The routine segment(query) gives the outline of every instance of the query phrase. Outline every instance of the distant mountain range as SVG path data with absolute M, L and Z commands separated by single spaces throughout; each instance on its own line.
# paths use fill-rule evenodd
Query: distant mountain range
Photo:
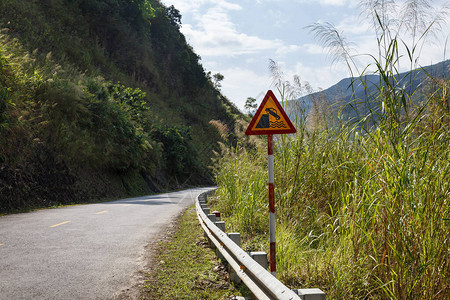
M 363 80 L 360 78 L 351 77 L 343 79 L 336 84 L 322 91 L 313 93 L 299 98 L 300 99 L 288 101 L 286 110 L 290 117 L 294 115 L 301 109 L 307 116 L 315 104 L 328 107 L 328 111 L 342 111 L 344 118 L 356 117 L 366 115 L 369 107 L 366 102 L 370 97 L 379 93 L 380 80 L 380 76 L 376 75 L 364 75 Z M 450 76 L 450 59 L 436 64 L 417 69 L 411 72 L 406 72 L 398 74 L 395 78 L 399 86 L 403 86 L 408 89 L 410 94 L 417 88 L 421 89 L 421 86 L 430 75 L 434 77 L 446 77 Z M 416 93 L 415 101 L 420 101 L 420 93 Z M 365 89 L 363 85 L 364 81 L 366 85 Z

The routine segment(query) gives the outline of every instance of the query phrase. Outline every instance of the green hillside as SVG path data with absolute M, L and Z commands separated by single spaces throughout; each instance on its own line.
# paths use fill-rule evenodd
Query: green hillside
M 174 7 L 166 7 L 156 0 L 20 0 L 0 0 L 0 213 L 37 207 L 140 194 L 175 188 L 183 185 L 211 183 L 210 158 L 220 136 L 208 121 L 217 120 L 232 125 L 240 112 L 215 89 L 210 74 L 206 74 L 199 59 L 180 32 L 181 16 Z

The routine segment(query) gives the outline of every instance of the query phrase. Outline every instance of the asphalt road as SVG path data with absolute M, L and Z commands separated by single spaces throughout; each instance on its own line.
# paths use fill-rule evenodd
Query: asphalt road
M 159 195 L 126 199 L 98 204 L 83 205 L 37 211 L 0 217 L 0 299 L 113 299 L 123 290 L 132 286 L 134 280 L 145 264 L 144 257 L 146 246 L 164 233 L 176 216 L 192 204 L 199 194 L 210 189 L 204 188 Z

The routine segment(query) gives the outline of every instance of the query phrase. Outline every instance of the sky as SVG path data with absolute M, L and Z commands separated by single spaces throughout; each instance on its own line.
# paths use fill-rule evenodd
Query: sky
M 360 1 L 352 0 L 161 0 L 167 6 L 174 5 L 182 15 L 181 31 L 185 36 L 188 43 L 201 58 L 201 62 L 206 72 L 224 74 L 224 79 L 221 83 L 221 92 L 243 112 L 245 102 L 248 97 L 256 98 L 259 105 L 269 88 L 274 90 L 273 77 L 269 69 L 270 60 L 275 61 L 282 71 L 286 80 L 293 81 L 293 76 L 298 75 L 303 82 L 308 82 L 314 91 L 325 89 L 350 76 L 348 69 L 343 62 L 334 62 L 328 50 L 321 45 L 307 26 L 317 23 L 334 25 L 351 47 L 357 65 L 362 68 L 374 61 L 366 54 L 377 55 L 377 44 L 371 18 L 361 13 Z M 420 52 L 418 64 L 424 66 L 439 62 L 450 57 L 450 15 L 444 15 L 441 30 L 435 37 L 426 40 L 423 47 L 416 48 Z M 442 6 L 447 4 L 445 0 L 432 0 L 431 10 L 443 11 Z M 413 40 L 405 35 L 404 39 L 409 46 Z M 409 63 L 400 64 L 402 69 L 407 70 Z M 405 1 L 397 1 L 400 7 Z M 399 12 L 393 13 L 398 15 L 403 10 L 399 7 Z

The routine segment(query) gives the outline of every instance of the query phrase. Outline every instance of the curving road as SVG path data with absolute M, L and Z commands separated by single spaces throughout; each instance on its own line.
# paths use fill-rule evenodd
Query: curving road
M 99 204 L 83 205 L 37 211 L 0 217 L 0 299 L 110 299 L 118 296 L 121 291 L 132 286 L 138 272 L 143 270 L 145 247 L 164 232 L 176 216 L 192 204 L 199 194 L 211 188 L 201 188 L 165 194 L 127 199 Z

